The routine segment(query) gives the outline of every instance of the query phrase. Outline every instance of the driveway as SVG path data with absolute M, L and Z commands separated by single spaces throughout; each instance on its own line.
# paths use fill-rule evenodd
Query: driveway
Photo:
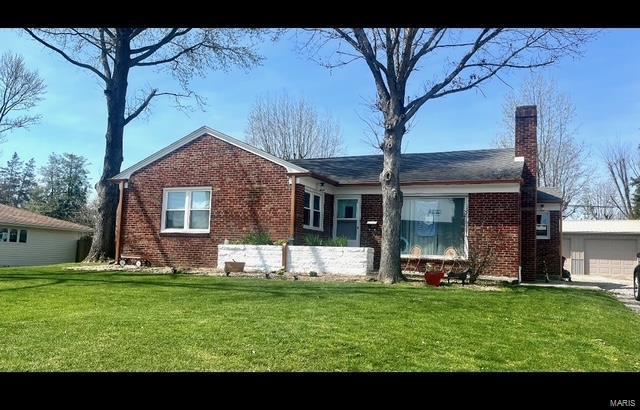
M 585 275 L 572 275 L 572 282 L 562 282 L 563 285 L 596 289 L 601 289 L 609 292 L 631 309 L 640 314 L 640 303 L 633 298 L 633 285 L 631 273 L 628 278 L 624 278 L 607 276 Z
M 627 278 L 591 275 L 574 275 L 572 284 L 579 286 L 595 286 L 611 293 L 618 299 L 631 309 L 640 314 L 640 303 L 633 298 L 633 284 L 631 275 Z

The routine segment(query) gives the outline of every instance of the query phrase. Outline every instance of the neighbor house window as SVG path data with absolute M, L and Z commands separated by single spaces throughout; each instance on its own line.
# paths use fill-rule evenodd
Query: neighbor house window
M 18 242 L 22 243 L 26 243 L 27 239 L 27 231 L 23 229 L 4 228 L 0 228 L 0 242 L 9 242 L 16 243 Z
M 318 230 L 322 230 L 323 208 L 323 195 L 305 187 L 304 198 L 304 228 Z
M 405 255 L 410 253 L 412 248 L 416 246 L 421 247 L 423 256 L 441 256 L 447 248 L 453 247 L 459 255 L 466 256 L 466 241 L 465 237 L 466 225 L 465 198 L 404 197 L 401 215 L 401 253 Z
M 537 239 L 550 239 L 550 215 L 549 211 L 537 211 L 537 220 L 536 231 Z
M 9 242 L 17 242 L 18 232 L 18 230 L 16 229 L 10 229 L 9 232 Z
M 211 188 L 166 188 L 164 191 L 162 220 L 162 232 L 178 232 L 201 233 L 208 233 L 210 228 Z

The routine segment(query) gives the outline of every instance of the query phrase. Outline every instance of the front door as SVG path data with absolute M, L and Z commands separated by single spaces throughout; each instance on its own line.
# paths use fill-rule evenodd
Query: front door
M 360 246 L 360 196 L 351 196 L 349 197 L 336 197 L 334 211 L 335 218 L 334 229 L 334 238 L 342 237 L 346 237 L 348 246 L 356 247 Z

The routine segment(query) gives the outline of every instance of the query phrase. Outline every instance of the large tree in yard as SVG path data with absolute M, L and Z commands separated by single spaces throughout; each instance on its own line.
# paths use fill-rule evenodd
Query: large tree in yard
M 403 200 L 399 177 L 401 144 L 409 122 L 425 103 L 448 95 L 474 89 L 508 69 L 530 69 L 550 65 L 563 56 L 580 54 L 581 46 L 594 34 L 578 29 L 528 29 L 486 28 L 478 30 L 434 28 L 382 28 L 368 29 L 360 28 L 340 29 L 311 29 L 311 39 L 305 44 L 314 48 L 335 46 L 334 51 L 323 64 L 333 67 L 359 60 L 364 61 L 373 78 L 377 97 L 375 107 L 382 114 L 384 133 L 380 147 L 383 152 L 383 169 L 379 178 L 382 190 L 383 214 L 381 256 L 378 279 L 392 284 L 402 278 L 400 260 L 400 225 Z
M 182 98 L 192 97 L 199 98 L 189 87 L 189 81 L 195 75 L 203 75 L 207 69 L 225 69 L 232 66 L 249 67 L 260 62 L 260 57 L 254 52 L 252 41 L 262 32 L 258 30 L 231 29 L 157 28 L 108 28 L 70 29 L 24 29 L 32 38 L 73 65 L 84 69 L 96 76 L 104 87 L 107 111 L 106 144 L 102 175 L 96 186 L 98 201 L 98 209 L 92 246 L 87 260 L 101 260 L 114 256 L 115 220 L 118 198 L 118 186 L 108 180 L 119 173 L 123 159 L 123 138 L 125 126 L 148 109 L 151 101 L 160 96 L 172 96 L 178 105 Z M 154 88 L 140 90 L 128 99 L 128 83 L 131 72 L 147 68 L 165 68 L 181 85 L 180 93 Z

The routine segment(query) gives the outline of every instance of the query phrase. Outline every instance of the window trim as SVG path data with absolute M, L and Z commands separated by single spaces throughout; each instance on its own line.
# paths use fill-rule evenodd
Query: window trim
M 179 187 L 163 188 L 163 192 L 161 222 L 160 233 L 210 233 L 211 224 L 212 198 L 212 187 L 208 186 L 203 187 Z M 206 229 L 193 229 L 189 228 L 191 205 L 191 193 L 194 191 L 209 191 L 209 223 Z M 165 228 L 166 220 L 166 215 L 168 199 L 168 194 L 171 192 L 186 192 L 185 201 L 185 219 L 184 224 L 185 228 Z
M 536 215 L 536 239 L 541 239 L 546 240 L 550 239 L 550 229 L 551 225 L 550 212 L 549 210 L 537 210 Z M 547 216 L 546 220 L 546 224 L 543 223 L 539 224 L 537 222 L 537 216 L 539 215 L 543 215 L 546 214 Z M 538 226 L 546 226 L 546 235 L 538 235 Z M 541 222 L 543 222 L 545 217 L 541 217 Z
M 14 244 L 14 246 L 20 244 L 29 244 L 29 238 L 28 229 L 15 226 L 4 225 L 0 226 L 0 230 L 4 229 L 6 234 L 6 240 L 0 240 L 0 244 L 4 243 L 9 244 Z M 12 230 L 16 230 L 16 241 L 14 242 L 10 241 L 10 234 Z M 25 243 L 20 241 L 20 234 L 24 231 L 26 235 Z
M 304 195 L 303 198 L 303 228 L 305 229 L 317 231 L 324 231 L 324 205 L 325 197 L 324 192 L 317 191 L 306 186 L 304 192 L 310 194 L 310 203 L 309 201 L 310 208 L 307 208 L 304 205 Z M 314 227 L 313 224 L 314 217 L 313 198 L 314 194 L 320 198 L 320 219 L 318 227 Z M 304 209 L 309 209 L 310 213 L 310 225 L 304 224 Z
M 348 240 L 348 243 L 353 243 L 353 245 L 347 245 L 350 246 L 361 247 L 361 227 L 362 213 L 361 204 L 362 200 L 361 195 L 350 195 L 336 194 L 334 197 L 333 220 L 332 238 L 337 239 L 338 208 L 338 200 L 357 200 L 357 209 L 356 207 L 357 217 L 355 218 L 341 218 L 343 219 L 356 221 L 356 228 L 357 238 L 354 240 Z
M 468 195 L 443 195 L 439 194 L 435 195 L 423 194 L 411 194 L 409 195 L 404 195 L 404 198 L 417 198 L 440 199 L 464 199 L 464 208 L 463 212 L 464 216 L 464 255 L 459 255 L 459 260 L 466 261 L 468 257 L 469 251 L 468 241 L 469 233 L 469 217 L 468 206 L 469 202 Z M 441 260 L 444 255 L 421 255 L 420 259 L 430 259 Z M 401 259 L 412 258 L 411 254 L 400 254 Z M 404 200 L 403 205 L 404 207 Z
M 18 243 L 19 233 L 19 229 L 17 228 L 9 228 L 8 233 L 8 241 L 6 242 L 13 243 Z M 11 235 L 14 230 L 15 232 L 15 239 L 13 242 L 11 239 Z

